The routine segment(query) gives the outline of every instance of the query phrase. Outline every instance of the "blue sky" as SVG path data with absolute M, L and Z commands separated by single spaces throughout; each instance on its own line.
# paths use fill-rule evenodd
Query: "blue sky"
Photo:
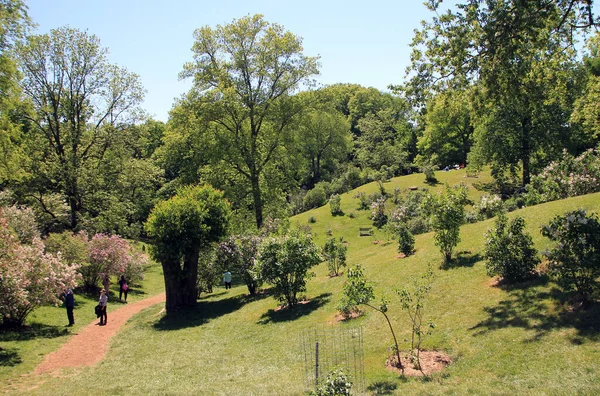
M 178 81 L 178 75 L 184 63 L 192 60 L 193 30 L 206 25 L 214 26 L 226 24 L 244 15 L 261 13 L 267 21 L 281 24 L 288 30 L 303 38 L 304 54 L 312 56 L 321 55 L 321 74 L 317 79 L 320 84 L 330 84 L 339 82 L 356 83 L 384 90 L 388 85 L 402 82 L 410 57 L 410 45 L 414 29 L 419 27 L 421 19 L 428 19 L 432 16 L 420 0 L 404 0 L 386 1 L 380 0 L 344 1 L 228 0 L 214 1 L 192 0 L 27 0 L 30 16 L 38 26 L 37 33 L 46 33 L 51 29 L 66 25 L 84 30 L 99 37 L 103 46 L 109 48 L 109 60 L 139 75 L 147 92 L 143 108 L 157 119 L 166 121 L 174 100 L 189 89 L 191 81 Z

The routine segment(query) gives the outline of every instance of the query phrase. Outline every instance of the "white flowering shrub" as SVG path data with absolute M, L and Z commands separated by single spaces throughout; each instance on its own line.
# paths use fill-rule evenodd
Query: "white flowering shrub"
M 586 151 L 579 156 L 575 157 L 568 153 L 565 148 L 563 156 L 559 161 L 551 162 L 540 174 L 533 177 L 528 187 L 527 198 L 528 204 L 546 202 L 600 191 L 600 158 L 597 150 L 591 149 Z
M 478 204 L 473 207 L 475 211 L 479 220 L 483 220 L 491 218 L 496 216 L 504 212 L 504 205 L 502 200 L 500 196 L 495 194 L 491 195 L 487 194 L 482 195 Z

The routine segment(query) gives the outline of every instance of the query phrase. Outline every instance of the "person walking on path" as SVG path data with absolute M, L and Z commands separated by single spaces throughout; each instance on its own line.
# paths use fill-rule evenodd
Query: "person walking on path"
M 124 295 L 124 301 L 127 302 L 127 296 L 129 287 L 125 278 L 124 275 L 121 275 L 121 277 L 119 281 L 119 300 L 123 299 L 122 298 L 123 293 Z
M 225 288 L 227 289 L 231 289 L 231 284 L 232 276 L 230 272 L 228 271 L 226 271 L 223 276 L 223 280 L 225 284 Z
M 64 303 L 66 308 L 68 320 L 69 322 L 68 326 L 73 326 L 75 322 L 74 321 L 74 302 L 75 302 L 73 293 L 72 289 L 67 289 L 63 294 Z
M 99 325 L 106 325 L 107 323 L 107 302 L 108 298 L 105 290 L 103 289 L 100 294 L 99 302 L 100 310 L 100 321 Z

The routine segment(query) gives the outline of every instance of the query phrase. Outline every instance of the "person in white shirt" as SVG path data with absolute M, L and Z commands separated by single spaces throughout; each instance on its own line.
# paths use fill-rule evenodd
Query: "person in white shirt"
M 105 290 L 103 289 L 102 288 L 100 295 L 99 301 L 100 311 L 100 321 L 99 325 L 106 325 L 107 323 L 107 302 L 108 298 Z
M 223 280 L 225 284 L 225 288 L 227 289 L 231 289 L 231 284 L 232 276 L 230 272 L 228 271 L 226 271 L 223 276 Z

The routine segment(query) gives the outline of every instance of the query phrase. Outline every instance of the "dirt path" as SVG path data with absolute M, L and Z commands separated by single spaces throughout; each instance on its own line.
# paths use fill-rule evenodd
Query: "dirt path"
M 72 368 L 86 366 L 91 366 L 102 360 L 107 353 L 110 340 L 120 329 L 126 322 L 131 317 L 143 309 L 165 301 L 165 294 L 163 293 L 153 297 L 123 306 L 122 308 L 108 312 L 107 326 L 98 326 L 99 320 L 94 321 L 88 325 L 82 328 L 66 343 L 58 350 L 45 356 L 44 361 L 35 369 L 34 374 L 38 374 L 58 371 L 64 368 Z

